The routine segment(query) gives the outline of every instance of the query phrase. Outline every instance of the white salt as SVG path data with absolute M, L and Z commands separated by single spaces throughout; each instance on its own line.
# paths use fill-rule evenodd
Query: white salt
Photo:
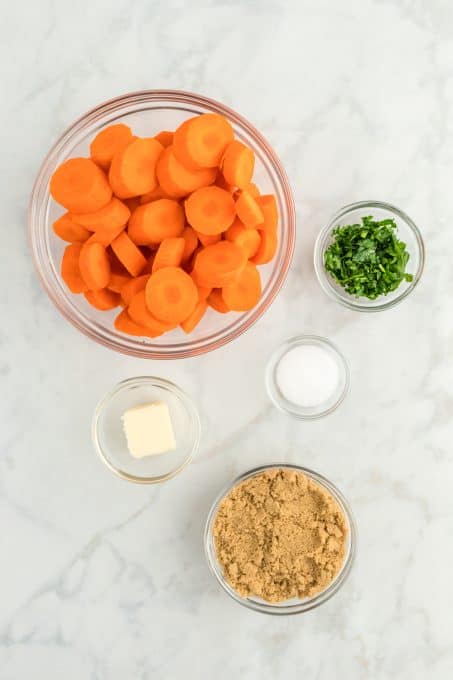
M 276 372 L 276 380 L 281 393 L 286 400 L 298 406 L 306 408 L 319 406 L 329 401 L 337 389 L 339 381 L 339 369 L 336 360 L 328 350 L 320 346 L 307 344 L 298 346 L 291 349 L 280 359 Z

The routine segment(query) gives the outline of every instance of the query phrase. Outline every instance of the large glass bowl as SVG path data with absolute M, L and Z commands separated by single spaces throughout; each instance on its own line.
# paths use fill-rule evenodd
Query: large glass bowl
M 42 283 L 49 296 L 60 311 L 73 325 L 89 337 L 110 348 L 126 354 L 153 359 L 181 358 L 205 353 L 223 345 L 239 336 L 258 320 L 274 299 L 282 286 L 291 261 L 295 239 L 295 216 L 294 203 L 287 177 L 279 160 L 268 143 L 254 127 L 231 109 L 210 99 L 186 92 L 167 90 L 150 90 L 133 93 L 113 99 L 91 110 L 69 127 L 57 141 L 43 162 L 32 192 L 29 209 L 29 236 L 35 265 Z M 262 297 L 255 308 L 245 313 L 232 313 L 224 315 L 209 310 L 200 324 L 188 337 L 179 329 L 155 339 L 143 339 L 125 335 L 114 329 L 113 320 L 118 311 L 101 312 L 91 307 L 82 295 L 74 295 L 65 287 L 60 274 L 60 265 L 65 243 L 56 237 L 52 229 L 53 221 L 64 211 L 49 195 L 49 179 L 59 164 L 69 157 L 89 155 L 89 142 L 105 126 L 122 121 L 127 123 L 137 135 L 151 136 L 165 129 L 174 129 L 187 118 L 205 112 L 215 112 L 225 115 L 233 126 L 236 137 L 253 149 L 256 157 L 255 180 L 263 193 L 275 193 L 279 212 L 279 245 L 274 261 L 260 269 L 263 282 Z

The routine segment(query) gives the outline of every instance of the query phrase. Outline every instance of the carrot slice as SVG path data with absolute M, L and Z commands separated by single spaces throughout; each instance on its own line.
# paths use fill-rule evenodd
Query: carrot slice
M 263 195 L 256 197 L 256 201 L 262 212 L 264 219 L 263 223 L 259 225 L 259 229 L 265 231 L 270 231 L 275 234 L 277 233 L 278 217 L 278 212 L 276 200 L 274 194 L 269 194 L 267 195 Z
M 131 214 L 129 208 L 121 201 L 114 196 L 109 203 L 98 211 L 81 214 L 77 214 L 71 213 L 71 218 L 74 222 L 92 230 L 105 229 L 113 229 L 124 226 L 127 222 Z
M 152 268 L 152 273 L 162 268 L 171 266 L 174 267 L 179 267 L 181 264 L 185 247 L 185 240 L 181 237 L 170 237 L 172 238 L 167 238 L 162 241 L 156 253 Z
M 278 244 L 277 234 L 271 231 L 261 231 L 261 243 L 255 255 L 249 260 L 256 265 L 265 264 L 271 261 L 275 255 Z
M 243 249 L 247 253 L 247 257 L 250 258 L 255 255 L 260 245 L 261 241 L 260 233 L 256 229 L 246 228 L 238 218 L 225 233 L 225 238 L 230 241 L 235 243 Z
M 227 183 L 243 189 L 250 183 L 254 172 L 255 156 L 251 149 L 246 146 L 241 142 L 237 140 L 233 140 L 227 147 L 224 153 L 221 163 L 221 169 Z
M 111 248 L 117 257 L 129 273 L 133 276 L 138 276 L 147 264 L 147 260 L 139 249 L 128 236 L 124 230 L 119 236 L 112 241 Z
M 216 186 L 210 186 L 201 188 L 193 192 L 185 202 L 186 217 L 191 226 L 198 232 L 208 235 L 213 235 L 218 234 L 226 230 L 233 222 L 236 215 L 235 204 L 233 198 L 229 192 Z
M 218 312 L 224 314 L 232 310 L 230 310 L 223 299 L 222 294 L 222 290 L 215 287 L 210 294 L 207 299 L 208 305 Z
M 135 196 L 136 197 L 126 198 L 128 199 L 123 199 L 123 203 L 129 208 L 131 214 L 141 203 L 141 197 Z
M 149 278 L 151 274 L 146 274 L 131 279 L 122 287 L 121 292 L 121 297 L 126 306 L 130 304 L 131 299 L 133 298 L 135 294 L 144 289 Z
M 112 196 L 112 191 L 105 174 L 90 158 L 71 158 L 61 164 L 53 174 L 50 180 L 50 192 L 55 201 L 59 203 L 72 213 L 79 213 L 95 211 L 107 205 Z
M 163 190 L 160 186 L 156 186 L 153 190 L 142 195 L 139 200 L 139 205 L 145 204 L 161 198 L 170 198 Z
M 114 229 L 100 229 L 94 232 L 86 242 L 87 243 L 99 243 L 106 247 L 110 245 L 123 231 L 125 227 L 121 226 Z
M 121 123 L 108 126 L 99 132 L 90 144 L 90 155 L 94 162 L 107 171 L 114 155 L 114 154 L 122 149 L 131 142 L 133 137 L 131 129 L 126 125 Z
M 76 294 L 84 292 L 89 289 L 81 275 L 79 266 L 80 252 L 83 244 L 73 243 L 65 248 L 61 264 L 61 275 L 64 281 L 71 292 Z
M 215 185 L 227 191 L 232 194 L 234 193 L 235 189 L 235 187 L 227 182 L 224 177 L 220 169 L 217 173 L 216 179 L 215 181 Z
M 169 196 L 178 197 L 182 197 L 202 187 L 210 185 L 214 182 L 217 174 L 217 168 L 206 168 L 199 170 L 191 170 L 185 167 L 176 157 L 173 152 L 173 148 L 171 145 L 162 153 L 157 164 L 156 172 L 159 183 L 162 188 Z
M 239 218 L 247 228 L 255 228 L 264 222 L 264 216 L 258 203 L 248 192 L 242 191 L 239 197 L 236 201 L 236 211 Z
M 197 287 L 191 277 L 179 267 L 166 267 L 155 272 L 150 278 L 146 285 L 146 303 L 151 314 L 161 321 L 178 324 L 188 317 L 194 309 L 198 301 L 198 292 Z
M 84 295 L 88 302 L 94 307 L 99 310 L 104 311 L 110 310 L 116 307 L 120 304 L 120 295 L 107 288 L 91 291 L 86 291 Z
M 142 289 L 135 294 L 131 299 L 128 308 L 129 315 L 134 322 L 145 327 L 155 335 L 159 335 L 174 328 L 174 324 L 171 324 L 163 322 L 154 317 L 149 310 L 146 303 L 146 296 L 145 289 Z
M 186 121 L 175 131 L 173 142 L 174 152 L 180 162 L 190 169 L 195 169 L 218 166 L 225 150 L 234 137 L 233 128 L 227 119 L 219 114 L 210 113 L 197 116 Z
M 65 213 L 53 223 L 53 232 L 62 239 L 69 242 L 84 242 L 89 238 L 90 232 L 86 228 L 75 223 L 71 218 L 70 213 Z
M 87 285 L 89 290 L 94 291 L 107 287 L 110 279 L 111 271 L 110 261 L 105 247 L 99 243 L 90 243 L 86 242 L 82 247 L 80 252 L 79 263 L 80 272 L 84 281 Z
M 115 319 L 114 324 L 115 328 L 121 332 L 130 335 L 144 337 L 156 337 L 149 330 L 142 326 L 134 322 L 130 317 L 126 309 L 124 309 Z
M 208 305 L 206 300 L 200 300 L 197 304 L 192 312 L 180 325 L 183 331 L 187 334 L 191 333 L 202 319 L 207 309 Z
M 145 194 L 156 187 L 156 163 L 164 148 L 159 142 L 152 138 L 137 138 L 113 156 L 109 172 L 109 180 L 114 193 L 120 198 L 127 198 Z
M 212 245 L 219 242 L 222 238 L 221 234 L 206 235 L 199 232 L 195 232 L 201 244 L 205 247 L 209 245 Z
M 119 273 L 112 271 L 108 285 L 108 289 L 116 293 L 121 293 L 123 287 L 132 280 L 129 274 L 125 273 Z
M 196 284 L 197 285 L 199 301 L 206 300 L 209 296 L 212 291 L 212 287 L 208 287 L 200 286 Z M 192 277 L 196 283 L 195 279 L 192 275 Z
M 233 311 L 247 311 L 256 306 L 261 296 L 261 280 L 260 275 L 255 265 L 249 261 L 238 277 L 237 281 L 222 288 L 222 298 L 229 309 Z
M 216 244 L 208 246 L 199 252 L 196 257 L 194 265 L 194 275 L 198 285 L 208 287 L 221 288 L 226 285 L 235 281 L 244 267 L 247 261 L 247 256 L 244 250 L 235 244 L 229 241 L 222 241 Z
M 260 192 L 258 186 L 254 183 L 253 182 L 249 182 L 246 186 L 243 187 L 243 190 L 248 192 L 253 198 L 258 198 L 256 197 L 260 196 Z
M 161 242 L 165 238 L 180 236 L 184 229 L 184 211 L 177 201 L 170 199 L 159 199 L 141 206 L 134 211 L 129 221 L 128 233 L 133 242 L 138 245 L 157 244 Z
M 156 135 L 155 134 L 155 139 L 165 148 L 171 145 L 172 145 L 173 141 L 174 133 L 170 131 L 161 131 L 161 132 Z
M 192 227 L 185 227 L 181 235 L 183 239 L 184 237 L 185 245 L 182 260 L 184 264 L 188 262 L 197 247 L 199 242 L 198 237 L 196 233 Z

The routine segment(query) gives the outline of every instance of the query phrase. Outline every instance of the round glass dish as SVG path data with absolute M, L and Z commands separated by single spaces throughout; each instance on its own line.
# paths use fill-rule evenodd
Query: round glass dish
M 348 391 L 350 383 L 350 375 L 348 365 L 345 358 L 338 348 L 328 339 L 315 335 L 301 335 L 286 341 L 274 351 L 267 365 L 265 378 L 268 395 L 275 406 L 280 410 L 300 420 L 311 420 L 320 418 L 333 412 L 343 401 Z M 330 398 L 326 401 L 315 406 L 304 407 L 287 400 L 280 389 L 277 378 L 278 366 L 283 356 L 289 351 L 302 345 L 315 346 L 326 350 L 338 366 L 338 383 Z
M 337 488 L 327 479 L 321 475 L 311 470 L 301 466 L 288 464 L 271 464 L 255 468 L 239 476 L 221 492 L 210 509 L 206 523 L 204 536 L 205 552 L 209 567 L 219 583 L 229 596 L 238 603 L 255 611 L 275 615 L 286 615 L 303 613 L 319 606 L 331 598 L 342 586 L 350 572 L 356 553 L 357 532 L 355 522 L 350 508 L 345 498 Z M 219 506 L 223 499 L 238 484 L 267 470 L 277 468 L 283 468 L 302 472 L 308 477 L 317 483 L 332 495 L 340 507 L 345 517 L 348 530 L 348 535 L 343 565 L 334 579 L 327 588 L 310 598 L 289 600 L 278 603 L 269 603 L 255 596 L 241 597 L 229 584 L 225 578 L 221 567 L 217 559 L 213 531 L 215 520 Z
M 292 257 L 295 239 L 295 214 L 293 198 L 286 174 L 278 158 L 268 143 L 254 127 L 231 109 L 213 100 L 186 92 L 169 90 L 150 90 L 133 93 L 113 99 L 91 110 L 69 127 L 57 141 L 43 162 L 32 192 L 29 208 L 29 237 L 35 266 L 46 292 L 63 315 L 77 328 L 89 337 L 110 348 L 126 354 L 153 359 L 179 358 L 198 355 L 210 351 L 231 341 L 240 335 L 259 319 L 275 298 L 285 279 Z M 90 306 L 83 295 L 71 295 L 60 277 L 60 265 L 65 243 L 53 234 L 52 223 L 64 210 L 53 201 L 49 193 L 49 180 L 56 167 L 67 158 L 74 156 L 89 155 L 89 144 L 93 137 L 107 125 L 120 122 L 130 125 L 136 134 L 149 136 L 163 129 L 174 129 L 187 118 L 206 112 L 221 113 L 230 120 L 236 136 L 254 151 L 256 159 L 254 179 L 263 193 L 275 193 L 279 214 L 279 245 L 274 260 L 260 269 L 263 285 L 262 297 L 256 307 L 248 312 L 223 315 L 209 310 L 197 328 L 188 336 L 179 329 L 156 339 L 135 338 L 123 334 L 114 329 L 113 320 L 118 311 L 100 312 Z
M 92 438 L 95 448 L 101 459 L 109 469 L 124 480 L 145 484 L 157 483 L 165 481 L 175 476 L 189 463 L 199 446 L 201 428 L 198 412 L 191 398 L 176 385 L 161 378 L 144 376 L 132 378 L 121 382 L 99 402 L 95 410 L 92 423 Z M 131 456 L 128 450 L 126 438 L 123 429 L 122 416 L 128 408 L 155 401 L 165 401 L 168 405 L 177 447 L 174 451 L 138 459 Z
M 314 251 L 314 266 L 319 283 L 325 292 L 334 300 L 353 310 L 368 312 L 377 312 L 393 307 L 407 297 L 416 286 L 423 272 L 425 256 L 423 239 L 417 226 L 405 213 L 394 206 L 381 201 L 362 201 L 345 206 L 335 214 L 327 225 L 322 229 L 317 238 Z M 410 256 L 407 266 L 407 272 L 414 276 L 411 282 L 403 281 L 396 290 L 375 300 L 370 300 L 364 297 L 355 297 L 346 292 L 325 269 L 324 262 L 324 253 L 332 241 L 332 231 L 336 226 L 359 223 L 364 216 L 371 216 L 378 220 L 390 218 L 395 220 L 399 239 L 405 242 Z

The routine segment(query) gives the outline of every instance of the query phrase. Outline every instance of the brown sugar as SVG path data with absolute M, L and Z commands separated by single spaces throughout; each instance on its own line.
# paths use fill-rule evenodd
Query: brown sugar
M 326 588 L 339 571 L 344 561 L 347 524 L 344 515 L 337 502 L 329 492 L 300 471 L 283 468 L 274 468 L 256 475 L 235 486 L 220 504 L 214 523 L 213 531 L 217 557 L 223 569 L 225 578 L 241 596 L 256 596 L 270 602 L 278 602 L 294 598 L 307 598 Z

